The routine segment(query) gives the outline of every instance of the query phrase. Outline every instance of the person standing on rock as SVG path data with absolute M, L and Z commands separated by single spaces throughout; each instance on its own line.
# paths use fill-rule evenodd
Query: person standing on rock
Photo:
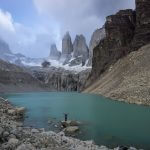
M 68 114 L 66 113 L 64 113 L 65 119 L 66 122 L 68 119 Z

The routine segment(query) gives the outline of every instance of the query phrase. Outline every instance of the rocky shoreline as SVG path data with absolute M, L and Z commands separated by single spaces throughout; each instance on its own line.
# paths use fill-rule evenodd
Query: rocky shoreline
M 95 145 L 93 141 L 83 141 L 70 137 L 66 137 L 64 133 L 64 132 L 57 133 L 50 131 L 47 132 L 43 129 L 37 129 L 30 127 L 24 127 L 22 122 L 25 110 L 24 108 L 17 108 L 13 106 L 6 100 L 2 98 L 0 98 L 0 146 L 0 150 L 110 150 L 110 149 L 104 146 L 99 146 Z M 117 147 L 119 148 L 114 148 L 114 150 L 123 150 L 127 149 L 132 150 L 136 150 L 135 148 Z

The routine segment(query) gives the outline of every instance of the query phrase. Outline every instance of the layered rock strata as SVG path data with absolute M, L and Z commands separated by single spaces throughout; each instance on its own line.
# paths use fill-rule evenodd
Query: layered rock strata
M 106 19 L 105 28 L 106 34 L 106 38 L 105 38 L 101 41 L 100 42 L 94 50 L 93 55 L 92 73 L 91 74 L 87 83 L 89 86 L 92 80 L 93 81 L 100 77 L 100 76 L 110 65 L 114 63 L 119 59 L 125 56 L 131 52 L 132 51 L 137 50 L 142 46 L 146 44 L 150 43 L 150 13 L 149 7 L 150 5 L 150 1 L 148 0 L 136 0 L 136 11 L 130 10 L 131 9 L 123 10 L 119 11 L 117 14 L 109 16 Z
M 149 10 L 150 6 L 150 1 L 148 0 L 136 0 L 136 27 L 133 43 L 133 47 L 135 50 L 140 47 L 149 43 L 150 41 L 150 8 Z
M 91 70 L 92 69 L 88 69 L 84 71 L 82 71 L 78 73 L 77 72 L 64 70 L 63 68 L 59 68 L 51 67 L 46 70 L 44 69 L 39 70 L 34 69 L 32 70 L 33 74 L 33 76 L 42 82 L 43 82 L 46 87 L 49 88 L 50 91 L 64 91 L 68 92 L 75 91 L 79 92 L 84 89 L 86 81 Z
M 149 53 L 145 51 L 149 51 L 149 46 L 144 47 L 142 52 L 139 50 L 142 46 L 150 43 L 150 10 L 149 8 L 150 4 L 150 0 L 136 0 L 136 9 L 135 11 L 128 9 L 119 11 L 116 15 L 107 16 L 105 26 L 106 36 L 103 40 L 102 39 L 94 50 L 93 57 L 92 71 L 87 82 L 87 87 L 88 87 L 85 91 L 93 93 L 101 94 L 105 96 L 129 102 L 130 103 L 144 104 L 148 105 L 150 104 L 149 99 L 149 95 L 148 91 L 149 87 L 146 83 L 149 79 L 149 74 L 148 70 L 149 66 L 147 65 L 149 58 Z M 114 65 L 117 61 L 117 64 L 124 59 L 126 59 L 120 65 Z M 130 54 L 133 51 L 135 51 L 134 55 L 130 57 Z M 125 58 L 127 55 L 129 57 Z M 132 80 L 128 79 L 131 78 Z
M 135 11 L 129 10 L 121 10 L 115 15 L 108 16 L 106 19 L 105 28 L 106 34 L 106 38 L 105 38 L 102 40 L 100 42 L 94 50 L 93 53 L 92 72 L 90 78 L 92 81 L 98 78 L 100 75 L 102 73 L 113 63 L 115 62 L 120 58 L 126 55 L 130 52 L 130 45 L 134 36 L 135 26 L 136 22 L 134 21 L 136 20 L 135 15 Z

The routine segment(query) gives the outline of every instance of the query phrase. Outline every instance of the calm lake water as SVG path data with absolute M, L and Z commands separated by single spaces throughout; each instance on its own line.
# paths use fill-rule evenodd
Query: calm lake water
M 79 138 L 83 140 L 88 140 L 93 139 L 97 144 L 102 145 L 106 145 L 112 147 L 119 145 L 135 146 L 138 148 L 150 149 L 150 107 L 139 106 L 130 104 L 127 104 L 115 101 L 102 97 L 94 95 L 74 93 L 63 93 L 54 92 L 50 93 L 30 93 L 8 94 L 2 96 L 10 100 L 9 101 L 18 106 L 22 106 L 27 108 L 26 116 L 29 116 L 25 119 L 24 124 L 28 126 L 32 126 L 40 128 L 48 128 L 48 121 L 50 118 L 58 121 L 63 119 L 63 113 L 69 113 L 69 119 L 73 120 L 77 120 L 83 123 L 81 130 L 82 134 L 79 135 Z

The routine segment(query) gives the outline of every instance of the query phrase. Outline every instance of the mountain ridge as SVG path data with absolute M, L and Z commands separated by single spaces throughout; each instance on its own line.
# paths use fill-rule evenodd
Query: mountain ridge
M 92 67 L 92 71 L 86 83 L 86 87 L 84 91 L 85 92 L 99 94 L 115 99 L 119 99 L 131 103 L 150 105 L 150 96 L 148 91 L 149 89 L 149 84 L 145 84 L 146 81 L 149 82 L 149 72 L 146 73 L 144 69 L 148 68 L 150 55 L 149 53 L 150 49 L 149 45 L 145 46 L 150 43 L 150 0 L 136 0 L 136 11 L 129 9 L 125 10 L 121 10 L 114 15 L 109 16 L 106 18 L 105 29 L 106 33 L 106 37 L 102 40 L 99 43 L 95 48 L 93 52 Z M 134 64 L 130 64 L 130 57 L 133 55 L 134 61 L 131 62 Z M 132 80 L 126 78 L 125 74 L 129 74 Z M 145 75 L 137 76 L 143 71 Z M 141 82 L 137 81 L 137 86 L 135 80 L 141 80 Z M 119 66 L 119 62 L 121 62 L 121 66 Z M 127 91 L 132 89 L 132 92 Z M 129 88 L 125 89 L 125 86 Z M 140 87 L 144 86 L 146 87 L 140 88 Z M 138 60 L 139 57 L 142 59 Z M 139 56 L 141 55 L 144 57 Z

